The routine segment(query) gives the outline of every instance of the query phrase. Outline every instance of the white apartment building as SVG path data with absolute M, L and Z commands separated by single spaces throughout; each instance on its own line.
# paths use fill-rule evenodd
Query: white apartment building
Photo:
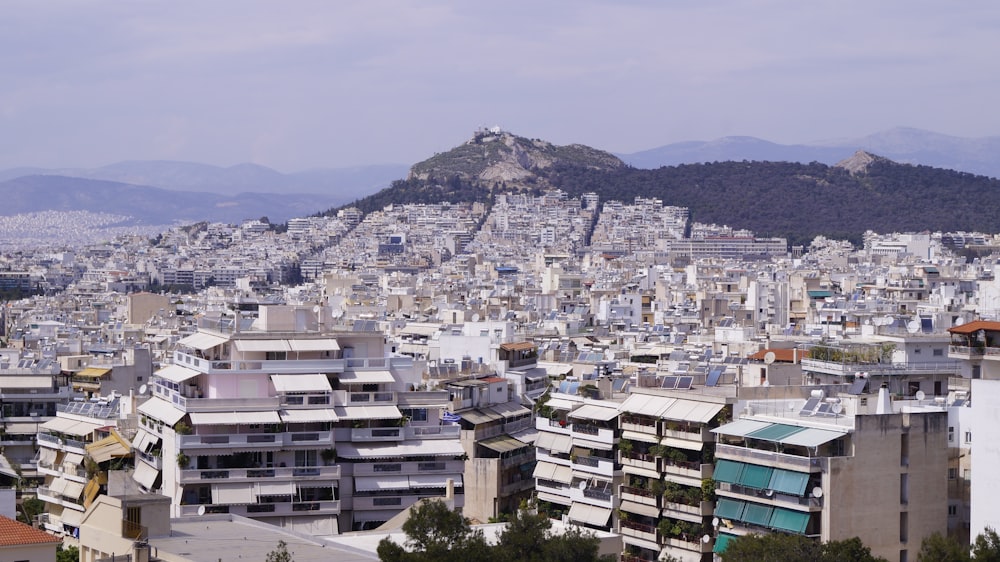
M 411 358 L 388 353 L 383 333 L 373 330 L 375 322 L 359 323 L 354 331 L 291 330 L 298 320 L 297 307 L 263 307 L 255 330 L 227 333 L 202 329 L 179 341 L 171 364 L 155 374 L 150 399 L 139 406 L 140 430 L 135 443 L 137 454 L 135 480 L 148 491 L 157 491 L 171 498 L 171 513 L 180 517 L 206 513 L 232 513 L 315 534 L 335 534 L 341 530 L 375 527 L 423 497 L 442 496 L 449 479 L 455 484 L 457 506 L 462 506 L 463 454 L 457 426 L 441 425 L 439 413 L 449 405 L 446 392 L 410 392 L 420 381 Z

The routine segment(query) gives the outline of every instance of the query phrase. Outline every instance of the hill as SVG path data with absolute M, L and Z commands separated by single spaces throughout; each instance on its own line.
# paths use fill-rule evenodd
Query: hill
M 131 216 L 136 224 L 159 225 L 180 222 L 210 221 L 214 222 L 239 223 L 246 219 L 266 216 L 274 222 L 283 222 L 290 218 L 314 213 L 316 209 L 337 203 L 335 198 L 309 194 L 245 193 L 229 196 L 210 193 L 179 191 L 116 182 L 50 175 L 32 175 L 0 182 L 0 198 L 4 201 L 2 215 L 12 215 L 42 211 L 89 211 Z
M 826 140 L 803 144 L 782 145 L 753 137 L 725 137 L 709 141 L 689 141 L 670 144 L 651 149 L 618 156 L 630 166 L 648 169 L 685 164 L 729 161 L 818 162 L 833 165 L 860 149 L 880 154 L 897 162 L 951 169 L 1000 178 L 1000 163 L 995 156 L 1000 150 L 1000 137 L 965 138 L 905 127 L 899 127 L 857 138 Z
M 488 171 L 499 153 L 488 147 L 472 147 L 467 144 L 414 166 L 408 179 L 395 182 L 388 188 L 354 203 L 366 213 L 390 204 L 472 201 L 488 201 L 494 192 L 526 190 L 537 193 L 547 188 L 558 187 L 572 196 L 594 191 L 604 200 L 615 199 L 628 202 L 637 197 L 657 197 L 669 205 L 690 207 L 694 221 L 721 224 L 752 230 L 763 236 L 783 236 L 793 243 L 806 244 L 819 234 L 860 243 L 864 231 L 975 230 L 993 232 L 999 230 L 995 217 L 1000 213 L 1000 181 L 988 177 L 923 166 L 903 164 L 862 152 L 839 164 L 776 162 L 724 162 L 670 166 L 649 170 L 617 165 L 594 149 L 575 148 L 573 153 L 594 158 L 550 158 L 544 166 L 520 166 L 523 171 L 498 179 Z M 528 149 L 519 159 L 530 162 L 539 156 Z

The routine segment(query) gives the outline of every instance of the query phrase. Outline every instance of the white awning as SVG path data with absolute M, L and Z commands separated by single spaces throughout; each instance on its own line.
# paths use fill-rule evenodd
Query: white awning
M 571 507 L 568 515 L 571 520 L 600 527 L 606 527 L 610 518 L 612 510 L 608 508 L 599 507 L 581 503 L 573 503 Z
M 676 420 L 697 423 L 707 423 L 723 408 L 723 404 L 685 400 L 677 400 L 671 407 L 661 414 L 661 417 Z
M 66 485 L 68 481 L 62 477 L 58 477 L 53 480 L 49 483 L 47 487 L 52 496 L 57 496 L 62 495 L 65 489 Z
M 294 481 L 263 481 L 257 483 L 258 490 L 257 491 L 258 496 L 263 495 L 272 495 L 276 496 L 293 495 L 296 493 L 296 485 Z
M 204 332 L 199 332 L 178 340 L 178 345 L 184 346 L 199 350 L 204 350 L 212 348 L 227 342 L 228 338 Z
M 564 410 L 571 410 L 580 403 L 564 399 L 552 398 L 543 404 L 553 409 Z
M 50 465 L 54 464 L 57 457 L 57 451 L 46 447 L 40 447 L 39 452 L 39 463 L 47 464 Z
M 152 490 L 159 473 L 159 471 L 154 467 L 139 459 L 137 459 L 133 473 L 133 479 L 148 490 Z
M 675 399 L 663 396 L 642 394 L 632 394 L 618 407 L 621 412 L 637 414 L 658 418 L 666 410 L 672 405 Z
M 389 370 L 372 370 L 370 371 L 346 371 L 338 375 L 340 382 L 346 384 L 370 384 L 393 383 L 395 379 Z
M 179 365 L 171 364 L 155 372 L 154 375 L 164 379 L 178 384 L 195 377 L 200 374 L 198 371 Z
M 287 341 L 291 351 L 301 352 L 306 351 L 330 351 L 341 350 L 336 339 L 328 338 L 323 339 L 292 339 Z
M 63 460 L 63 465 L 67 465 L 75 468 L 80 465 L 84 458 L 84 455 L 78 453 L 72 452 L 68 452 Z
M 640 432 L 626 430 L 622 432 L 622 438 L 633 441 L 641 441 L 649 443 L 658 443 L 657 435 Z
M 410 488 L 409 480 L 407 476 L 393 475 L 391 476 L 361 477 L 355 477 L 355 491 L 361 492 L 387 490 L 402 490 Z
M 258 340 L 256 339 L 237 339 L 232 341 L 234 342 L 235 349 L 241 352 L 286 352 L 291 350 L 287 340 L 281 339 Z
M 301 423 L 324 422 L 337 422 L 338 418 L 332 409 L 326 408 L 322 409 L 280 410 L 279 414 L 281 421 L 287 423 Z
M 297 392 L 331 392 L 332 388 L 326 375 L 322 374 L 272 374 L 270 378 L 275 387 L 276 391 L 280 393 Z
M 132 443 L 132 448 L 143 453 L 147 453 L 151 445 L 153 445 L 159 438 L 147 432 L 140 429 L 137 433 Z
M 53 379 L 52 375 L 5 375 L 0 377 L 0 389 L 51 389 L 53 386 Z
M 397 443 L 375 443 L 371 444 L 349 443 L 337 443 L 338 456 L 350 459 L 383 458 L 414 456 L 452 456 L 457 457 L 463 455 L 465 451 L 459 442 L 450 440 L 414 440 Z
M 70 526 L 79 527 L 82 520 L 83 513 L 67 507 L 62 512 L 59 517 L 62 523 Z
M 46 422 L 40 426 L 41 429 L 80 437 L 90 435 L 97 429 L 105 426 L 103 425 L 57 417 Z
M 808 428 L 780 440 L 783 445 L 795 445 L 809 447 L 816 447 L 823 444 L 843 436 L 846 433 L 815 428 Z
M 710 430 L 717 434 L 735 437 L 741 437 L 758 430 L 771 425 L 770 423 L 747 419 L 741 419 Z
M 660 510 L 656 507 L 625 500 L 623 500 L 620 505 L 620 509 L 627 512 L 634 513 L 650 517 L 658 518 L 660 514 Z
M 568 417 L 572 418 L 605 421 L 609 421 L 615 418 L 619 415 L 619 411 L 614 408 L 603 407 L 591 404 L 586 404 L 571 412 Z
M 665 437 L 661 440 L 661 444 L 675 448 L 680 448 L 697 451 L 701 451 L 704 447 L 704 443 L 698 441 L 694 441 L 673 437 Z M 697 435 L 701 434 L 694 434 Z
M 253 494 L 253 483 L 232 484 L 228 483 L 226 484 L 212 484 L 212 498 L 214 504 L 251 504 L 256 503 Z
M 339 420 L 391 419 L 401 418 L 402 414 L 396 406 L 392 405 L 382 405 L 376 406 L 334 406 L 334 412 Z
M 613 445 L 610 443 L 605 443 L 586 439 L 576 438 L 572 443 L 574 447 L 609 451 L 613 450 Z
M 409 475 L 409 483 L 411 488 L 446 488 L 448 479 L 452 479 L 456 487 L 462 486 L 461 475 L 450 475 L 436 474 L 434 475 Z
M 171 403 L 157 397 L 153 397 L 148 400 L 137 407 L 138 412 L 163 422 L 168 426 L 172 426 L 178 422 L 186 413 L 174 407 Z
M 238 425 L 261 424 L 276 424 L 282 421 L 277 411 L 271 410 L 267 411 L 243 412 L 191 412 L 190 414 L 193 425 L 227 425 L 234 424 Z
M 16 422 L 8 422 L 6 425 L 6 433 L 10 435 L 11 434 L 25 435 L 30 434 L 32 435 L 37 434 L 41 422 L 24 422 L 20 423 Z
M 408 324 L 399 330 L 399 335 L 412 335 L 431 336 L 440 331 L 440 325 L 436 324 Z
M 62 493 L 65 496 L 69 498 L 79 498 L 83 492 L 85 484 L 69 480 L 66 480 L 66 483 Z
M 558 434 L 549 432 L 540 431 L 536 440 L 536 447 L 547 449 L 554 452 L 561 453 L 569 453 L 572 447 L 572 438 L 567 435 Z

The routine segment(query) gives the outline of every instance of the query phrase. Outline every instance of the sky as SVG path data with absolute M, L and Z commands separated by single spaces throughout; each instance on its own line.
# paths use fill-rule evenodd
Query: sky
M 465 0 L 163 1 L 3 0 L 0 4 L 0 167 L 95 167 L 125 160 L 184 160 L 226 166 L 249 162 L 285 171 L 388 163 L 412 164 L 465 142 L 477 128 L 498 125 L 517 134 L 561 144 L 581 143 L 621 154 L 678 142 L 744 134 L 784 144 L 862 136 L 902 125 L 963 137 L 1000 136 L 1000 3 L 991 0 L 942 3 L 918 0 L 812 2 L 776 0 L 469 1 Z

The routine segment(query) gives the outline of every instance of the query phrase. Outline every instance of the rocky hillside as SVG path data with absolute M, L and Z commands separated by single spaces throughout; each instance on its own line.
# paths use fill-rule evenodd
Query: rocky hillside
M 557 164 L 561 165 L 608 171 L 622 168 L 625 164 L 612 154 L 582 145 L 557 146 L 545 141 L 520 137 L 508 132 L 495 129 L 479 131 L 468 141 L 446 152 L 438 154 L 413 166 L 407 180 L 429 181 L 456 178 L 464 182 L 472 182 L 490 185 L 507 184 L 508 186 L 530 184 L 545 180 L 547 171 Z

